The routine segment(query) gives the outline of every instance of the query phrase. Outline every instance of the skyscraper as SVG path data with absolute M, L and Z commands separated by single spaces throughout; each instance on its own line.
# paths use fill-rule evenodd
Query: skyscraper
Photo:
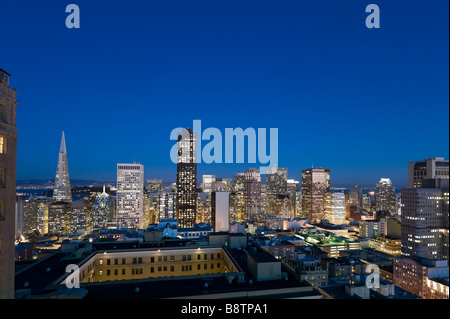
M 203 192 L 207 193 L 211 193 L 214 189 L 216 180 L 216 177 L 213 175 L 203 175 L 202 178 L 202 186 Z
M 246 221 L 251 221 L 256 222 L 261 221 L 261 178 L 259 170 L 256 168 L 246 168 L 245 174 L 244 195 Z
M 296 218 L 300 217 L 301 207 L 301 194 L 300 185 L 299 181 L 291 179 L 287 180 L 287 190 L 291 204 L 291 216 Z
M 0 299 L 14 297 L 14 268 L 15 250 L 14 245 L 16 189 L 16 170 L 17 148 L 17 138 L 16 115 L 17 99 L 16 101 L 17 90 L 9 88 L 9 80 L 10 74 L 0 68 Z
M 287 195 L 287 168 L 272 167 L 268 169 L 266 177 L 266 212 L 270 214 L 274 214 L 278 216 L 280 213 L 279 209 L 280 205 L 276 205 L 279 195 L 283 196 Z
M 196 161 L 197 143 L 197 135 L 191 131 L 193 130 L 189 128 L 182 133 L 178 134 L 177 151 L 178 149 L 177 162 L 176 199 L 176 218 L 178 221 L 178 227 L 183 228 L 192 228 L 196 222 L 197 198 L 197 165 Z
M 215 191 L 211 193 L 211 223 L 210 221 L 211 226 L 215 232 L 225 231 L 229 231 L 230 218 L 229 217 L 229 192 L 217 192 Z
M 93 230 L 96 231 L 106 228 L 110 215 L 110 195 L 106 192 L 106 188 L 107 187 L 103 186 L 103 193 L 96 195 L 94 202 L 93 209 L 92 217 L 93 225 Z
M 432 187 L 443 188 L 449 186 L 449 161 L 444 159 L 443 157 L 434 157 L 430 158 L 427 158 L 422 161 L 409 161 L 408 178 L 408 188 L 418 188 L 422 187 L 424 182 L 430 182 L 435 185 Z
M 159 193 L 159 220 L 168 219 L 174 219 L 175 217 L 175 194 L 169 192 Z
M 72 220 L 71 211 L 71 203 L 66 202 L 62 201 L 54 202 L 48 205 L 48 232 L 52 234 L 66 234 L 71 233 L 71 224 Z
M 419 162 L 409 162 L 409 188 L 401 190 L 401 219 L 402 255 L 413 255 L 424 258 L 435 259 L 448 259 L 449 245 L 449 198 L 448 175 L 448 161 L 438 157 L 432 157 Z
M 331 216 L 328 218 L 331 223 L 339 225 L 344 223 L 345 221 L 345 193 L 343 192 L 333 192 L 335 193 L 331 193 Z
M 390 214 L 396 214 L 396 200 L 395 187 L 393 187 L 391 180 L 388 178 L 381 178 L 380 182 L 376 186 L 375 201 L 376 199 L 376 212 L 386 212 Z
M 241 172 L 239 172 L 235 174 L 234 179 L 234 189 L 233 196 L 232 196 L 234 200 L 233 205 L 232 204 L 234 211 L 234 221 L 239 223 L 244 222 L 246 218 L 245 215 L 245 202 L 244 198 L 245 178 L 245 174 Z
M 157 180 L 153 179 L 151 180 L 147 180 L 147 188 L 149 192 L 161 192 L 163 191 L 162 180 Z
M 58 160 L 53 197 L 54 202 L 72 202 L 71 188 L 67 157 L 65 138 L 64 132 L 62 132 L 62 135 Z
M 325 218 L 325 213 L 327 209 L 329 209 L 331 199 L 329 195 L 330 189 L 330 169 L 316 168 L 312 168 L 302 171 L 302 209 L 304 217 L 310 219 L 311 223 L 320 221 Z
M 214 186 L 214 190 L 217 191 L 228 192 L 232 192 L 233 190 L 233 186 L 232 188 L 233 182 L 231 178 L 217 178 L 215 183 Z
M 133 228 L 137 229 L 142 227 L 144 210 L 143 205 L 144 179 L 144 167 L 142 164 L 135 163 L 131 164 L 117 164 L 117 195 L 116 218 L 116 223 L 118 228 Z
M 448 189 L 430 188 L 417 188 L 402 189 L 401 197 L 402 199 L 402 207 L 401 218 L 402 254 L 408 256 L 413 255 L 430 259 L 448 259 L 448 234 L 449 230 L 448 195 Z

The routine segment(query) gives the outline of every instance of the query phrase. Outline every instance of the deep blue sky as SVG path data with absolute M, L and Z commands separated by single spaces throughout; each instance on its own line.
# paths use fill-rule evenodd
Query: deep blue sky
M 65 130 L 71 178 L 79 179 L 115 180 L 116 163 L 138 161 L 145 165 L 145 177 L 175 181 L 176 167 L 169 159 L 171 129 L 181 126 L 191 126 L 194 119 L 201 119 L 203 128 L 216 127 L 223 131 L 227 127 L 279 128 L 279 167 L 288 167 L 289 178 L 300 179 L 302 169 L 321 166 L 330 168 L 333 187 L 354 184 L 373 185 L 382 177 L 390 177 L 396 187 L 407 186 L 407 162 L 433 156 L 449 157 L 449 82 L 448 1 L 316 0 L 279 0 L 265 1 L 229 0 L 181 1 L 165 0 L 127 1 L 41 0 L 0 0 L 0 67 L 11 73 L 10 85 L 18 90 L 17 125 L 19 129 L 17 179 L 53 179 L 56 169 L 61 132 Z M 199 175 L 212 173 L 219 177 L 228 177 L 250 165 L 229 164 L 213 165 L 199 164 Z M 381 10 L 381 29 L 367 29 L 365 8 L 368 3 L 377 3 Z M 71 3 L 79 4 L 81 12 L 81 29 L 67 29 L 65 7 Z

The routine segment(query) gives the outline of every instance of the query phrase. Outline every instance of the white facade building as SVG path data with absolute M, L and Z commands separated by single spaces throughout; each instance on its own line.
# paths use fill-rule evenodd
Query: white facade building
M 116 220 L 118 228 L 141 228 L 143 220 L 143 201 L 144 179 L 144 166 L 140 164 L 134 163 L 132 164 L 117 164 L 117 197 Z

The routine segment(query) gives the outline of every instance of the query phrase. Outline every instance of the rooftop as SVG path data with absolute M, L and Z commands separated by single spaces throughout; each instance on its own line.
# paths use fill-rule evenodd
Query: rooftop
M 280 261 L 276 259 L 273 255 L 267 252 L 260 250 L 257 251 L 249 250 L 248 253 L 252 259 L 253 258 L 257 263 L 265 263 L 280 262 Z

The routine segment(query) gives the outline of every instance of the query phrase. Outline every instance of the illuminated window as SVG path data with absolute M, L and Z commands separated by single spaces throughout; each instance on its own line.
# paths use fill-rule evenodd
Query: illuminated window
M 1 135 L 0 136 L 0 154 L 5 154 L 6 152 L 6 137 Z

